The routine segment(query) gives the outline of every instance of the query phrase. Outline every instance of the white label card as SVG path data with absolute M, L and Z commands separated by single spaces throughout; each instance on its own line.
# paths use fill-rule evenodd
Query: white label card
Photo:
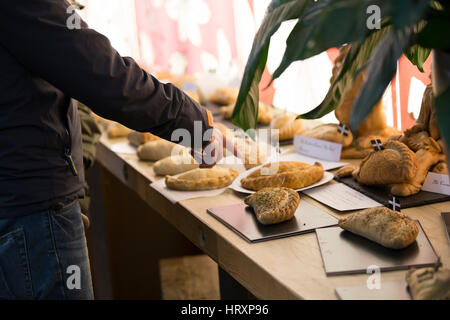
M 439 174 L 431 172 L 429 172 L 422 187 L 422 190 L 432 192 L 448 195 L 450 195 L 450 183 L 449 176 L 445 174 Z
M 303 191 L 307 195 L 316 200 L 326 205 L 339 211 L 357 210 L 381 206 L 383 205 L 379 203 L 359 192 L 349 187 L 342 183 L 338 183 L 334 184 L 330 184 Z
M 311 157 L 315 158 L 329 161 L 338 162 L 340 159 L 342 148 L 342 144 L 335 143 L 323 140 L 311 138 L 303 136 L 294 136 L 294 149 L 296 153 L 302 154 Z

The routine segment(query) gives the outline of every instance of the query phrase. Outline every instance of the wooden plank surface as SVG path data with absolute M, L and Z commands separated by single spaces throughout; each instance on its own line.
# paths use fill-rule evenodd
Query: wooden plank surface
M 150 183 L 160 178 L 155 176 L 152 167 L 152 163 L 139 161 L 136 155 L 117 154 L 111 151 L 111 145 L 123 140 L 117 139 L 111 140 L 103 136 L 98 146 L 98 161 L 121 181 L 132 189 L 151 207 L 198 247 L 207 254 L 255 296 L 262 299 L 336 299 L 335 288 L 354 285 L 365 285 L 369 274 L 326 277 L 315 233 L 254 244 L 248 243 L 205 211 L 209 208 L 242 202 L 243 196 L 228 189 L 219 196 L 186 200 L 176 204 L 172 204 L 160 194 L 150 187 Z M 445 267 L 450 267 L 450 246 L 446 236 L 445 228 L 440 216 L 441 212 L 450 211 L 450 202 L 446 202 L 407 209 L 402 211 L 420 222 Z M 404 279 L 406 271 L 382 272 L 381 282 Z M 302 194 L 302 201 L 307 201 L 337 217 L 344 215 Z

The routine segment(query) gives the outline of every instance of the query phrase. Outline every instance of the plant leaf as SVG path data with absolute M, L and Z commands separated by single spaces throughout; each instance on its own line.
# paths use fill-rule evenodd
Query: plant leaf
M 450 50 L 450 36 L 447 36 L 450 32 L 450 15 L 449 17 L 435 18 L 429 19 L 426 25 L 422 30 L 417 36 L 417 40 L 420 45 L 425 48 L 437 49 L 444 50 Z
M 316 2 L 314 6 L 305 11 L 304 15 L 300 18 L 287 40 L 287 45 L 285 53 L 280 64 L 273 74 L 272 81 L 279 77 L 289 66 L 292 62 L 309 58 L 333 47 L 337 47 L 347 43 L 360 40 L 366 37 L 372 30 L 368 29 L 367 24 L 368 17 L 367 8 L 371 5 L 376 5 L 380 8 L 385 8 L 387 2 L 378 0 L 325 0 Z M 338 20 L 340 25 L 335 24 Z
M 424 72 L 423 67 L 423 65 L 427 59 L 431 51 L 432 50 L 428 48 L 424 48 L 419 45 L 413 45 L 412 47 L 408 48 L 408 50 L 404 53 L 406 57 L 410 60 L 412 64 L 416 65 L 419 71 L 423 73 Z
M 405 27 L 411 26 L 422 20 L 426 12 L 430 7 L 431 0 L 395 0 L 393 1 L 388 1 L 389 5 L 389 15 L 391 16 L 391 20 L 396 29 L 402 29 Z
M 445 143 L 447 150 L 447 158 L 450 154 L 450 126 L 448 125 L 450 122 L 450 86 L 446 86 L 448 87 L 435 97 L 434 102 L 434 107 L 436 115 L 436 119 L 439 129 L 439 131 Z
M 378 45 L 372 57 L 369 62 L 367 69 L 367 77 L 357 98 L 353 106 L 350 124 L 350 128 L 355 132 L 371 111 L 374 106 L 381 98 L 386 88 L 396 73 L 397 67 L 397 62 L 409 43 L 413 33 L 412 28 L 406 28 L 401 30 L 397 30 L 391 29 Z
M 374 50 L 386 34 L 392 28 L 389 26 L 384 26 L 381 30 L 377 30 L 371 33 L 365 40 L 352 43 L 350 48 L 343 62 L 342 68 L 331 85 L 324 100 L 315 108 L 307 113 L 301 115 L 301 118 L 308 119 L 313 119 L 320 118 L 336 109 L 340 104 L 347 91 L 353 84 L 354 80 L 359 72 L 364 68 L 370 59 Z
M 270 37 L 276 32 L 283 21 L 294 19 L 302 15 L 305 9 L 313 5 L 315 0 L 273 0 L 269 6 L 265 17 L 255 37 L 253 44 L 245 70 L 238 97 L 232 116 L 232 122 L 245 130 L 252 128 L 256 128 L 259 99 L 259 85 L 267 60 L 268 49 L 270 44 Z

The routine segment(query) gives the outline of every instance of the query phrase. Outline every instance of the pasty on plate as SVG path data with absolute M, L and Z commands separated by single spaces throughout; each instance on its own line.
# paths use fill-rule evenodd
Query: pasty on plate
M 394 211 L 385 207 L 375 207 L 354 213 L 346 217 L 339 220 L 338 225 L 342 228 L 360 236 L 364 237 L 385 247 L 395 249 L 401 249 L 410 245 L 416 240 L 419 230 L 416 222 L 408 216 L 402 213 Z
M 245 198 L 244 202 L 248 205 L 252 207 L 256 215 L 257 220 L 262 224 L 266 225 L 280 223 L 289 220 L 293 218 L 300 201 L 300 197 L 296 191 L 292 189 L 281 187 L 283 188 L 265 188 Z
M 235 180 L 239 173 L 237 170 L 230 168 L 224 168 L 215 166 L 214 168 L 204 169 L 199 168 L 191 170 L 182 174 L 178 177 L 166 176 L 166 186 L 170 189 L 186 191 L 192 191 L 209 190 L 222 188 L 227 186 Z
M 267 187 L 284 187 L 294 189 L 301 189 L 317 182 L 324 176 L 324 169 L 320 163 L 316 163 L 313 165 L 301 162 L 289 161 L 284 162 L 272 163 L 267 164 L 251 173 L 246 177 L 241 180 L 242 186 L 247 189 L 257 191 Z

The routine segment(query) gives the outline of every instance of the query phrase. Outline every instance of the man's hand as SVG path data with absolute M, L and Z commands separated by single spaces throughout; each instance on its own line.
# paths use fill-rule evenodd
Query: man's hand
M 226 149 L 233 153 L 237 157 L 239 157 L 237 149 L 235 144 L 227 138 L 223 126 L 221 128 L 220 124 L 213 124 L 213 130 L 212 137 L 209 144 L 202 150 L 196 150 L 192 149 L 191 153 L 195 160 L 200 164 L 200 168 L 210 168 L 212 167 L 223 158 L 224 150 Z

